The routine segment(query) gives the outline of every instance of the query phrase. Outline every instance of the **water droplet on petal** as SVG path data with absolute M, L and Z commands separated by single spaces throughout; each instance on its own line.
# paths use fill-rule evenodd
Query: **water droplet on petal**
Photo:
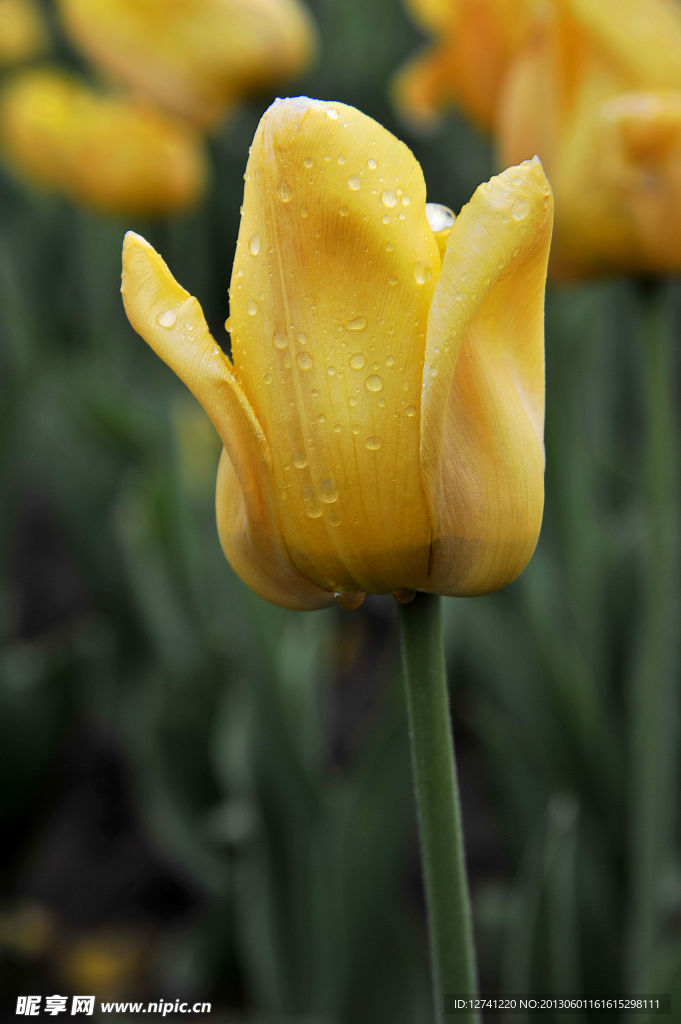
M 286 332 L 280 327 L 274 330 L 273 341 L 274 345 L 277 349 L 282 350 L 286 348 L 288 343 Z
M 224 324 L 225 330 L 226 332 L 231 334 L 232 331 L 231 316 L 226 319 L 226 320 Z
M 362 316 L 358 316 L 346 322 L 345 325 L 346 329 L 350 330 L 357 331 L 365 329 L 367 325 L 367 321 L 365 317 Z
M 368 163 L 369 168 L 373 170 L 374 169 L 376 169 L 377 165 L 377 161 L 373 158 L 369 158 Z
M 171 308 L 160 313 L 157 317 L 157 321 L 159 325 L 165 328 L 172 328 L 176 322 L 176 314 Z
M 337 489 L 334 481 L 328 477 L 320 481 L 319 488 L 319 495 L 322 501 L 329 504 L 334 503 L 338 497 Z
M 330 526 L 336 527 L 340 525 L 341 521 L 340 516 L 335 513 L 328 517 L 328 522 Z
M 306 455 L 302 452 L 295 452 L 292 459 L 293 465 L 298 469 L 303 469 L 307 467 L 307 460 Z
M 390 252 L 394 251 L 395 246 L 393 245 L 395 244 L 390 241 L 386 241 L 385 246 L 385 251 Z
M 405 413 L 407 417 L 411 418 L 416 415 L 416 408 L 412 405 L 408 405 L 405 409 Z
M 388 284 L 391 286 L 396 286 L 398 282 L 398 278 L 394 275 L 390 275 L 388 279 Z
M 410 205 L 411 201 L 411 197 L 407 194 L 406 193 L 402 196 L 401 200 L 402 204 L 404 207 L 408 207 Z
M 304 159 L 303 163 L 306 168 L 309 168 L 313 166 L 313 159 L 310 157 L 308 157 Z
M 382 390 L 384 385 L 383 379 L 379 375 L 375 374 L 368 377 L 365 382 L 366 388 L 372 392 L 378 392 Z
M 250 299 L 247 304 L 247 311 L 249 315 L 253 316 L 257 314 L 258 310 L 258 306 L 254 299 Z
M 338 207 L 338 214 L 343 217 L 347 216 L 349 210 L 347 205 L 342 205 Z
M 426 264 L 419 261 L 414 264 L 413 273 L 415 279 L 417 283 L 422 285 L 428 282 L 432 276 L 432 269 Z
M 252 255 L 257 255 L 260 250 L 260 238 L 259 234 L 254 234 L 256 235 L 252 236 L 249 242 L 249 249 Z
M 303 488 L 303 503 L 306 514 L 308 517 L 313 519 L 321 517 L 322 513 L 321 508 L 313 491 L 308 485 Z
M 350 361 L 350 366 L 354 369 L 359 370 L 364 366 L 365 362 L 365 356 L 361 353 L 356 353 L 351 356 Z
M 357 175 L 352 175 L 348 180 L 348 186 L 353 190 L 359 190 L 361 186 L 361 178 Z
M 279 185 L 278 192 L 279 199 L 283 202 L 289 202 L 292 198 L 293 193 L 291 187 L 286 181 L 282 180 Z
M 334 120 L 338 120 L 338 112 L 336 108 L 331 107 L 327 107 L 325 110 L 326 114 L 330 119 Z
M 530 213 L 530 203 L 528 197 L 518 197 L 513 204 L 511 210 L 511 215 L 515 221 L 523 220 Z
M 383 204 L 387 207 L 393 207 L 398 203 L 398 198 L 394 191 L 390 190 L 384 190 L 381 195 L 381 200 Z
M 367 438 L 364 444 L 365 448 L 370 451 L 375 451 L 380 450 L 382 442 L 380 437 L 374 435 Z
M 427 218 L 432 231 L 437 234 L 444 232 L 449 232 L 455 223 L 455 215 L 452 210 L 442 204 L 432 203 L 426 203 L 425 209 Z
M 301 370 L 305 370 L 309 369 L 312 365 L 312 357 L 306 352 L 299 352 L 296 357 L 296 362 L 298 366 Z

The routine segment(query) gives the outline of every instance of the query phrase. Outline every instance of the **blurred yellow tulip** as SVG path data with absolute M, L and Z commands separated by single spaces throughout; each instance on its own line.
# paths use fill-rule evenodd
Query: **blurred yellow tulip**
M 436 118 L 440 108 L 448 104 L 456 104 L 483 128 L 491 130 L 494 124 L 499 94 L 509 62 L 523 40 L 531 24 L 530 16 L 538 0 L 404 0 L 415 21 L 436 36 L 437 42 L 405 66 L 396 77 L 394 85 L 396 101 L 405 113 L 418 122 L 426 123 Z
M 541 157 L 556 195 L 556 222 L 551 268 L 556 277 L 570 278 L 619 270 L 646 272 L 681 271 L 681 4 L 671 0 L 554 0 L 546 4 L 525 47 L 516 55 L 506 80 L 498 116 L 500 162 L 516 161 L 537 153 Z
M 98 94 L 78 78 L 57 68 L 42 68 L 18 73 L 0 92 L 0 143 L 5 159 L 16 172 L 41 185 L 60 192 L 101 211 L 158 213 L 184 206 L 194 200 L 204 187 L 206 168 L 201 144 L 189 126 L 139 100 Z
M 0 0 L 0 67 L 17 63 L 31 59 L 44 53 L 49 47 L 48 32 L 37 5 L 31 0 Z
M 217 518 L 223 549 L 239 576 L 261 596 L 287 607 L 357 606 L 364 592 L 419 590 L 447 594 L 478 594 L 503 586 L 523 570 L 536 544 L 543 506 L 543 300 L 552 222 L 552 194 L 538 160 L 511 168 L 480 187 L 456 219 L 446 208 L 427 203 L 422 170 L 409 149 L 373 120 L 343 104 L 299 98 L 275 102 L 261 119 L 248 160 L 243 210 L 230 290 L 232 362 L 210 335 L 199 304 L 173 278 L 159 255 L 139 236 L 129 232 L 124 244 L 122 292 L 130 323 L 197 396 L 224 442 L 217 487 Z
M 57 0 L 67 30 L 85 53 L 118 81 L 150 97 L 169 110 L 207 126 L 213 125 L 244 92 L 269 84 L 302 69 L 310 58 L 316 41 L 312 21 L 299 0 Z

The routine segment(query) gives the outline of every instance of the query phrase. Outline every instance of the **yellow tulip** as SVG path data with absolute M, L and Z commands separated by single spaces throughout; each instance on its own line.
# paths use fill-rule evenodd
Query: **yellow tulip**
M 48 35 L 45 24 L 35 3 L 31 0 L 0 0 L 0 66 L 9 65 L 31 59 L 44 53 L 48 48 Z
M 436 36 L 436 43 L 405 66 L 395 80 L 396 101 L 403 110 L 417 121 L 426 122 L 433 120 L 443 106 L 454 103 L 483 128 L 491 130 L 494 124 L 499 95 L 510 60 L 520 45 L 531 23 L 530 16 L 538 0 L 405 0 L 414 20 Z
M 13 78 L 0 92 L 0 145 L 9 164 L 20 175 L 102 211 L 158 213 L 184 206 L 197 198 L 203 188 L 206 172 L 203 151 L 194 132 L 183 123 L 138 100 L 96 94 L 83 81 L 55 67 L 24 71 Z
M 478 594 L 500 587 L 520 574 L 536 545 L 543 505 L 543 299 L 552 221 L 552 195 L 538 160 L 511 168 L 480 187 L 456 219 L 445 207 L 427 205 L 423 172 L 409 149 L 373 120 L 343 104 L 299 98 L 273 103 L 262 119 L 251 147 L 230 295 L 232 362 L 210 335 L 198 302 L 176 282 L 159 255 L 138 235 L 128 232 L 124 247 L 122 292 L 130 323 L 200 400 L 224 444 L 217 484 L 217 526 L 226 556 L 242 579 L 261 596 L 287 607 L 356 606 L 364 592 L 419 590 L 447 594 Z
M 120 82 L 141 92 L 170 110 L 207 126 L 215 123 L 242 93 L 274 82 L 303 68 L 311 56 L 315 38 L 311 19 L 299 0 L 60 0 L 58 5 L 67 30 L 87 55 Z
M 507 77 L 499 112 L 498 130 L 501 162 L 516 161 L 537 153 L 541 157 L 556 195 L 556 222 L 551 267 L 555 276 L 569 278 L 618 270 L 646 272 L 681 271 L 681 5 L 673 0 L 554 0 L 546 6 L 526 46 L 517 54 Z

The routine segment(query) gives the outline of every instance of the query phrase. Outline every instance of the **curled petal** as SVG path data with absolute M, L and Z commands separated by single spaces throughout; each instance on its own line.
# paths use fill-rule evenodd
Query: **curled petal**
M 427 315 L 440 266 L 439 250 L 425 212 L 425 185 L 420 167 L 409 150 L 381 126 L 353 108 L 301 98 L 276 102 L 263 117 L 251 147 L 240 230 L 231 285 L 231 322 L 235 366 L 267 437 L 272 440 L 272 466 L 287 549 L 303 573 L 324 588 L 382 592 L 416 585 L 426 574 L 430 528 L 419 470 L 419 397 Z
M 484 593 L 507 584 L 522 571 L 534 550 L 541 522 L 543 502 L 543 427 L 544 403 L 543 318 L 544 289 L 552 223 L 552 195 L 541 165 L 537 159 L 507 170 L 479 188 L 454 223 L 430 312 L 423 382 L 421 453 L 425 489 L 430 501 L 433 530 L 431 568 L 425 590 L 456 595 Z
M 56 189 L 72 198 L 101 211 L 156 214 L 187 205 L 197 199 L 204 186 L 206 174 L 203 151 L 195 133 L 185 125 L 137 100 L 101 96 L 75 77 L 57 69 L 28 70 L 15 76 L 0 93 L 0 138 L 6 158 L 16 170 L 38 184 Z
M 306 9 L 296 0 L 195 0 L 176 4 L 158 0 L 58 0 L 61 13 L 70 34 L 87 55 L 119 81 L 142 92 L 170 110 L 205 125 L 213 125 L 242 94 L 300 70 L 310 58 L 315 42 L 315 33 Z
M 225 447 L 218 477 L 217 508 L 219 534 L 228 558 L 239 575 L 253 590 L 274 603 L 301 609 L 322 607 L 333 602 L 333 597 L 302 577 L 291 563 L 281 536 L 271 482 L 271 459 L 268 445 L 255 416 L 234 375 L 231 363 L 211 336 L 198 302 L 177 283 L 161 258 L 143 238 L 129 231 L 124 243 L 122 292 L 127 315 L 133 327 L 189 388 L 209 415 Z

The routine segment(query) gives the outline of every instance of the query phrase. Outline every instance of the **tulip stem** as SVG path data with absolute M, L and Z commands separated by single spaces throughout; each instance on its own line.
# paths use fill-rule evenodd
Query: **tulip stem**
M 459 798 L 444 660 L 440 597 L 418 593 L 411 603 L 399 605 L 407 707 L 429 931 L 433 991 L 437 1024 L 444 1019 L 445 997 L 477 995 L 477 983 L 472 923 L 465 862 Z M 468 1014 L 456 1013 L 459 1024 L 474 1024 L 480 1020 L 477 1012 L 472 1010 Z
M 667 322 L 663 287 L 653 281 L 640 288 L 645 320 L 641 351 L 644 425 L 641 475 L 646 514 L 638 643 L 630 681 L 629 794 L 630 915 L 628 924 L 627 981 L 635 989 L 649 984 L 661 922 L 661 891 L 670 863 L 670 852 L 676 808 L 674 790 L 676 717 L 674 713 L 679 664 L 677 624 L 679 611 L 679 547 L 678 530 L 679 472 L 675 340 Z

